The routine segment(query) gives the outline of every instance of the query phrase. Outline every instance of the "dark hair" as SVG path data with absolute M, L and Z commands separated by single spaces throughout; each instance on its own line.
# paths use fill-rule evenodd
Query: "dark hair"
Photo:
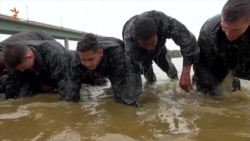
M 7 66 L 12 69 L 15 69 L 15 67 L 21 64 L 25 59 L 25 54 L 27 53 L 28 49 L 28 47 L 22 44 L 6 44 L 5 48 L 3 50 L 4 61 Z
M 224 6 L 223 7 L 222 11 L 222 15 L 225 21 L 230 23 L 238 21 L 238 20 L 244 16 L 246 16 L 247 20 L 250 20 L 250 0 L 228 0 Z
M 91 50 L 95 52 L 99 49 L 99 46 L 97 38 L 94 34 L 88 33 L 86 33 L 86 35 L 85 33 L 80 41 L 78 41 L 76 50 L 82 52 L 88 51 Z
M 156 34 L 157 28 L 155 21 L 151 18 L 147 17 L 139 17 L 139 18 L 135 24 L 135 34 L 137 39 L 145 41 L 150 39 L 151 38 Z

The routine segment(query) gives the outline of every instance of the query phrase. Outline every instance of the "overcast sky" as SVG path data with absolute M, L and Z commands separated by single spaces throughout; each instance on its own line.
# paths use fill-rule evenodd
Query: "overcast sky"
M 121 34 L 124 23 L 131 17 L 146 11 L 153 10 L 158 10 L 163 12 L 167 15 L 172 17 L 182 22 L 197 38 L 201 25 L 209 18 L 220 13 L 222 8 L 226 1 L 227 0 L 0 0 L 0 13 L 11 16 L 13 13 L 9 10 L 15 8 L 19 11 L 18 18 L 27 19 L 54 25 L 92 33 L 97 34 L 116 37 L 122 39 L 122 34 Z M 168 41 L 167 45 L 169 49 L 180 49 L 172 41 Z M 70 42 L 70 49 L 75 49 L 75 42 Z M 0 42 L 9 36 L 0 36 Z

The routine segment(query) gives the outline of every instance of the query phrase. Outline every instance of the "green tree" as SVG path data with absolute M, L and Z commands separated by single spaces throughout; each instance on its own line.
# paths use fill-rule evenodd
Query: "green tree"
M 168 54 L 169 54 L 171 58 L 175 58 L 182 57 L 180 50 L 168 50 Z

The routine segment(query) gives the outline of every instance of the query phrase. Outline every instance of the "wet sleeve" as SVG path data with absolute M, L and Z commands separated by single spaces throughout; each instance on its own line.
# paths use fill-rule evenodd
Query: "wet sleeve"
M 20 93 L 21 85 L 21 75 L 15 72 L 11 72 L 13 71 L 9 72 L 7 77 L 6 80 L 5 94 L 5 98 L 7 99 L 12 98 L 18 98 Z
M 69 94 L 69 97 L 70 97 L 72 88 L 71 89 L 72 85 L 71 83 L 73 83 L 70 78 L 69 75 L 70 70 L 70 66 L 67 59 L 67 54 L 66 50 L 60 43 L 56 42 L 50 42 L 50 44 L 47 44 L 47 47 L 51 49 L 50 50 L 46 56 L 46 65 L 49 66 L 50 74 L 52 79 L 56 80 L 58 84 L 58 91 L 61 98 L 63 99 L 67 97 Z M 71 101 L 77 101 L 80 100 L 73 97 L 67 99 L 64 100 Z M 45 43 L 44 45 L 46 45 Z
M 4 93 L 5 91 L 6 84 L 6 80 L 8 76 L 6 73 L 4 76 L 3 74 L 0 78 L 0 93 Z
M 80 94 L 81 82 L 80 82 L 76 80 L 80 80 L 78 78 L 74 79 L 74 78 L 68 76 L 67 78 L 66 76 L 66 79 L 61 80 L 59 86 L 60 84 L 59 88 L 60 94 L 59 92 L 60 99 L 65 101 L 72 102 L 79 102 L 80 98 Z
M 80 101 L 80 90 L 82 86 L 82 83 L 83 79 L 82 79 L 84 75 L 85 71 L 80 68 L 80 66 L 76 65 L 78 66 L 70 66 L 68 74 L 63 82 L 64 83 L 65 83 L 62 91 L 61 98 L 63 100 L 72 102 L 76 102 Z
M 123 33 L 123 38 L 125 49 L 125 50 L 129 56 L 130 56 L 132 60 L 136 65 L 136 69 L 140 70 L 142 72 L 144 65 L 148 63 L 145 63 L 146 58 L 144 53 L 140 50 L 140 47 L 137 42 L 135 38 L 135 33 L 133 31 L 129 31 L 132 29 L 130 29 L 131 27 L 129 25 L 125 24 L 124 27 L 123 31 L 122 35 Z
M 195 56 L 196 57 L 199 50 L 195 36 L 186 28 L 187 27 L 177 20 L 173 18 L 169 17 L 162 13 L 160 16 L 162 20 L 162 22 L 164 29 L 164 34 L 168 37 L 172 39 L 178 46 L 180 46 L 181 53 L 183 57 L 183 65 L 185 66 L 189 66 L 193 64 L 195 60 Z
M 209 32 L 205 30 L 202 29 L 199 36 L 198 40 L 198 44 L 200 48 L 200 51 L 198 57 L 199 57 L 197 62 L 195 63 L 194 67 L 194 71 L 196 75 L 197 83 L 201 88 L 202 89 L 212 90 L 213 89 L 219 85 L 219 82 L 213 74 L 211 73 L 210 68 L 212 64 L 211 58 L 213 57 L 213 49 L 214 47 L 212 43 L 214 42 L 212 38 L 214 36 L 210 35 L 209 36 Z
M 136 68 L 142 72 L 144 66 L 148 64 L 144 62 L 147 60 L 143 58 L 147 58 L 145 57 L 145 53 L 144 55 L 141 51 L 138 50 L 141 48 L 137 45 L 136 41 L 134 41 L 130 39 L 126 39 L 124 42 L 125 44 L 125 49 L 127 53 L 131 58 L 134 63 L 136 64 Z
M 139 100 L 139 96 L 141 92 L 141 86 L 142 88 L 140 74 L 134 67 L 128 55 L 125 55 L 123 50 L 119 48 L 112 54 L 112 60 L 109 61 L 113 64 L 111 69 L 110 78 L 109 76 L 112 86 L 112 88 L 114 92 L 116 100 L 131 105 L 135 104 Z

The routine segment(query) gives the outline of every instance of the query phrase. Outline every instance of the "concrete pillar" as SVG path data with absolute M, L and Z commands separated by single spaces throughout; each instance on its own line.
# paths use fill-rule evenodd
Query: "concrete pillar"
M 64 44 L 66 49 L 69 50 L 69 44 L 67 36 L 64 40 Z

